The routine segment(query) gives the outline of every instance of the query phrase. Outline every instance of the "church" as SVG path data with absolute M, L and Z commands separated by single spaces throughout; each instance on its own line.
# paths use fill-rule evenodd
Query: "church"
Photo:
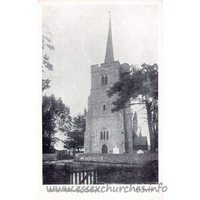
M 91 89 L 90 94 L 88 98 L 88 110 L 86 114 L 86 130 L 84 138 L 84 153 L 88 154 L 103 153 L 115 154 L 132 153 L 133 151 L 133 114 L 131 108 L 126 108 L 126 116 L 124 120 L 123 110 L 116 112 L 112 113 L 111 109 L 113 106 L 112 102 L 116 99 L 116 95 L 110 98 L 109 99 L 106 92 L 113 84 L 119 80 L 119 71 L 121 67 L 125 70 L 130 70 L 129 64 L 120 64 L 120 62 L 114 60 L 114 56 L 112 36 L 111 23 L 111 17 L 109 20 L 109 25 L 107 42 L 105 58 L 104 62 L 100 65 L 96 64 L 91 66 Z M 127 130 L 125 135 L 125 123 L 126 123 Z

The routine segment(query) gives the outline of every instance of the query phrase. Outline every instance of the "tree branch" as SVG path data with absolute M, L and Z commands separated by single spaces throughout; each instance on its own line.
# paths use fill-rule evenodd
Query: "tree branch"
M 155 108 L 154 106 L 154 108 L 149 111 L 151 112 L 155 110 L 158 110 L 158 108 Z

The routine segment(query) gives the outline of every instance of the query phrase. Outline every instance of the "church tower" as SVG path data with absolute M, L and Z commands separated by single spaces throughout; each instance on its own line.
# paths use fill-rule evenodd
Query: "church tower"
M 129 152 L 131 152 L 133 148 L 132 143 L 130 144 L 132 136 L 132 114 L 130 109 L 127 109 L 126 114 L 126 125 L 128 128 L 128 136 L 130 137 L 125 136 L 123 111 L 120 111 L 112 113 L 111 109 L 113 106 L 112 102 L 115 100 L 116 96 L 108 98 L 106 92 L 113 84 L 119 80 L 119 74 L 120 66 L 129 71 L 129 64 L 124 64 L 120 65 L 119 61 L 114 61 L 114 56 L 112 36 L 111 23 L 111 17 L 109 20 L 109 25 L 107 42 L 105 58 L 104 63 L 99 66 L 98 64 L 91 66 L 91 92 L 88 98 L 88 111 L 86 115 L 86 129 L 84 141 L 84 149 L 85 153 L 117 153 L 121 154 L 127 152 L 125 143 L 129 141 Z

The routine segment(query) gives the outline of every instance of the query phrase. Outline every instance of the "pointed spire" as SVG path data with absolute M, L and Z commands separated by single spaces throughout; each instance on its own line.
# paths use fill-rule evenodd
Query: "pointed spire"
M 111 23 L 111 16 L 110 14 L 109 21 L 109 27 L 108 34 L 107 45 L 105 59 L 105 63 L 109 63 L 114 61 L 114 56 L 113 47 L 112 38 Z

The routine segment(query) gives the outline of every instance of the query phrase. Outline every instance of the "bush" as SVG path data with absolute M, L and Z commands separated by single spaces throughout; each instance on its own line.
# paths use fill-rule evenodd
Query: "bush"
M 69 155 L 67 150 L 62 150 L 58 152 L 58 160 L 65 160 L 72 159 L 75 157 L 73 155 Z

